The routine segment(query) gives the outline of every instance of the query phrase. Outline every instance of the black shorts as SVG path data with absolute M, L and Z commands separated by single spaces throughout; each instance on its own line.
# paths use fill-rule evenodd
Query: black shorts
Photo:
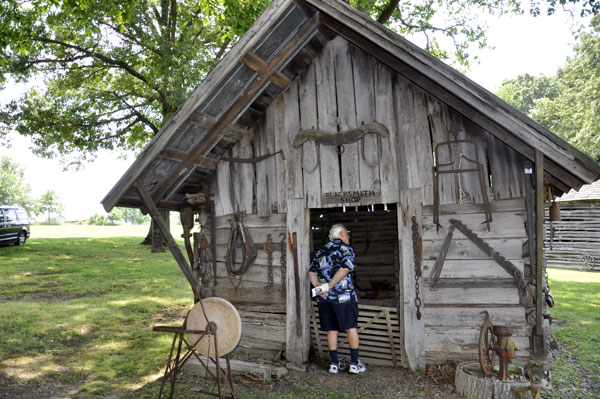
M 319 312 L 320 324 L 320 331 L 345 331 L 349 329 L 357 327 L 358 317 L 358 304 L 354 302 L 350 301 L 341 304 L 329 302 L 317 302 Z

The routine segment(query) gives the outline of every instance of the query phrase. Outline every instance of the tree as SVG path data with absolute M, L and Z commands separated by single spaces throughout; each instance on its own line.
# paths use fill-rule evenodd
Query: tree
M 29 211 L 32 209 L 31 188 L 25 181 L 24 172 L 24 168 L 17 163 L 12 161 L 9 157 L 3 156 L 0 160 L 0 204 L 4 204 L 11 205 L 15 204 L 21 206 Z
M 51 213 L 59 213 L 63 210 L 63 206 L 60 202 L 58 195 L 56 194 L 54 190 L 49 190 L 44 194 L 37 200 L 37 204 L 36 209 L 39 214 L 47 212 L 47 222 L 50 223 L 50 217 Z
M 9 77 L 21 82 L 41 77 L 45 86 L 29 89 L 23 97 L 7 104 L 0 111 L 0 136 L 13 129 L 32 138 L 36 154 L 49 157 L 77 153 L 75 163 L 92 155 L 100 148 L 137 150 L 146 144 L 189 95 L 240 34 L 245 32 L 271 0 L 66 0 L 62 2 L 43 0 L 24 2 L 17 0 L 3 0 L 0 12 L 0 84 Z M 404 35 L 422 35 L 427 51 L 443 59 L 452 59 L 466 66 L 471 58 L 468 51 L 471 45 L 486 46 L 485 29 L 477 15 L 482 14 L 521 13 L 520 0 L 426 0 L 416 1 L 346 0 L 349 4 Z M 553 12 L 558 4 L 565 4 L 566 0 L 530 0 L 533 12 Z M 580 7 L 582 13 L 596 13 L 598 7 L 597 0 L 570 0 L 569 4 Z
M 579 36 L 579 42 L 575 47 L 574 56 L 567 60 L 566 65 L 552 78 L 520 76 L 515 79 L 503 82 L 498 94 L 503 98 L 540 123 L 598 161 L 600 160 L 600 15 L 595 15 L 591 21 L 590 28 Z
M 524 114 L 529 114 L 535 107 L 535 101 L 542 98 L 547 98 L 551 100 L 555 99 L 559 94 L 559 89 L 555 77 L 550 78 L 545 76 L 532 76 L 528 74 L 524 74 L 517 77 L 518 78 L 503 81 L 496 94 L 505 101 L 511 104 Z
M 133 224 L 134 225 L 138 225 L 150 223 L 150 216 L 142 214 L 139 209 L 129 208 L 121 208 L 123 212 L 122 220 L 127 223 Z

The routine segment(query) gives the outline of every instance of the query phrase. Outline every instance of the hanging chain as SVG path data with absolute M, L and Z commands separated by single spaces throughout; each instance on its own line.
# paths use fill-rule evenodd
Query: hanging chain
M 282 292 L 286 293 L 286 236 L 283 232 L 282 234 L 281 232 L 282 240 L 280 243 L 280 267 L 281 265 L 280 277 Z
M 414 260 L 415 282 L 415 301 L 414 301 L 417 311 L 416 315 L 418 320 L 420 320 L 422 315 L 420 308 L 421 308 L 422 304 L 421 300 L 419 296 L 420 292 L 420 287 L 419 280 L 422 275 L 421 271 L 422 249 L 422 240 L 420 235 L 418 231 L 418 224 L 415 216 L 412 216 L 412 236 L 413 244 Z
M 273 242 L 271 234 L 267 234 L 267 238 L 263 248 L 264 252 L 267 254 L 268 258 L 268 273 L 267 288 L 272 288 L 273 284 Z
M 209 243 L 205 235 L 202 234 L 199 241 L 199 258 L 200 266 L 199 264 L 200 273 L 202 277 L 202 282 L 203 284 L 208 281 L 210 281 L 210 268 L 206 266 L 208 262 L 207 255 L 207 248 L 209 247 Z

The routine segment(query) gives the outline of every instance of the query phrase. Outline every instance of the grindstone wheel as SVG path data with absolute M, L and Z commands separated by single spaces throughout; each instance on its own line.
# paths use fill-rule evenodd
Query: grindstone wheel
M 493 324 L 487 319 L 483 324 L 480 330 L 479 343 L 479 360 L 482 371 L 485 375 L 490 375 L 493 371 L 496 359 L 496 353 L 494 349 L 496 345 L 496 338 L 493 332 Z
M 218 356 L 221 357 L 232 351 L 237 345 L 241 337 L 242 325 L 241 319 L 239 314 L 235 307 L 228 301 L 222 298 L 214 297 L 210 297 L 202 300 L 194 305 L 188 314 L 186 324 L 186 330 L 206 330 L 208 322 L 216 325 L 216 334 L 218 345 Z M 195 346 L 196 351 L 203 355 L 215 358 L 215 342 L 212 336 L 205 335 L 198 341 L 201 335 L 197 334 L 188 334 L 190 344 Z

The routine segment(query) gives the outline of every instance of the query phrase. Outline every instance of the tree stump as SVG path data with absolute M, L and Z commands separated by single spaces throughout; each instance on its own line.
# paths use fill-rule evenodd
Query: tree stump
M 494 376 L 490 377 L 486 376 L 482 373 L 480 364 L 477 362 L 466 362 L 459 365 L 456 370 L 455 385 L 457 393 L 465 397 L 476 399 L 521 399 L 521 395 L 517 393 L 512 389 L 524 388 L 532 385 L 529 381 L 522 382 L 502 381 Z M 524 398 L 531 399 L 532 397 L 530 392 L 524 392 Z

